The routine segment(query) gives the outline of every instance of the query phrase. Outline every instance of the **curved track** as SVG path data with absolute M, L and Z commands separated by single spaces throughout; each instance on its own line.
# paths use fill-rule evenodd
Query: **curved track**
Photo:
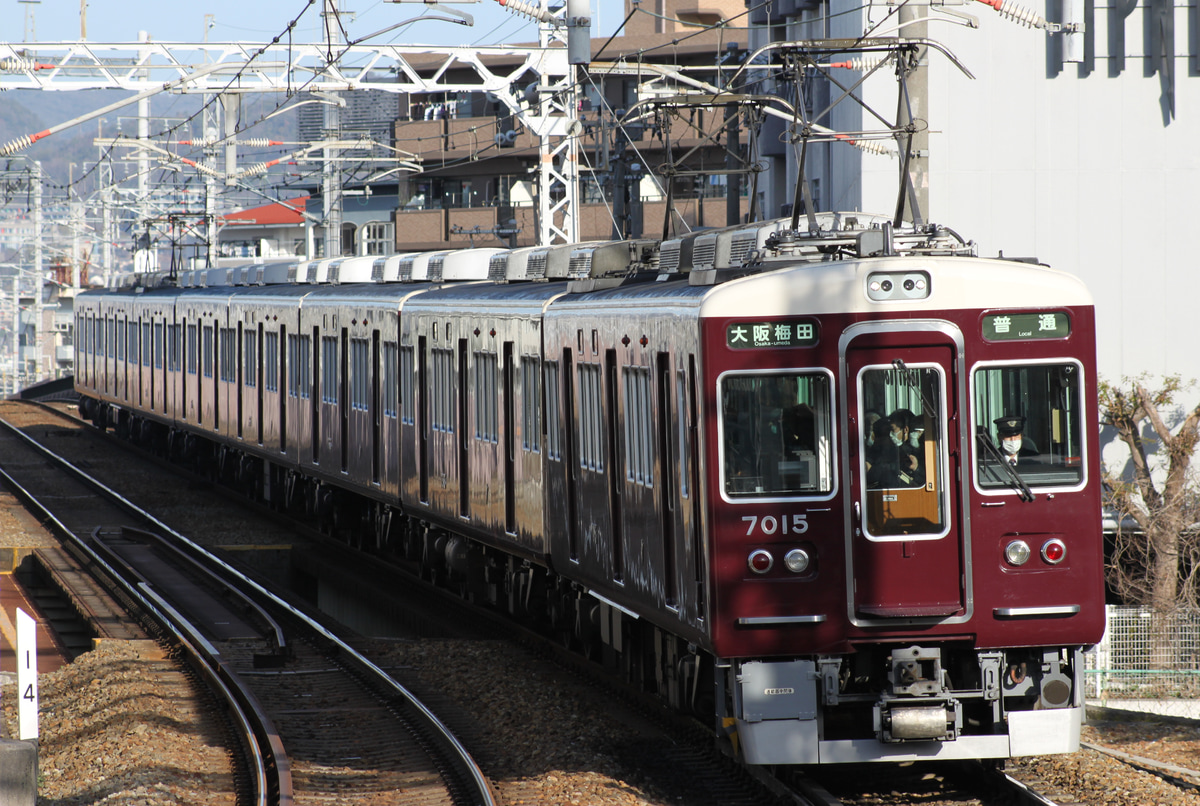
M 89 564 L 102 569 L 123 598 L 168 627 L 217 689 L 239 704 L 232 721 L 241 724 L 256 804 L 319 801 L 330 797 L 373 798 L 384 792 L 408 792 L 419 803 L 494 804 L 490 785 L 464 748 L 435 715 L 402 686 L 333 633 L 69 463 L 47 451 L 13 425 L 0 420 L 0 448 L 7 484 L 86 556 Z M 229 611 L 218 606 L 233 588 L 252 591 L 256 598 L 268 600 L 295 637 L 285 641 L 274 627 L 249 628 L 260 616 L 232 626 Z M 150 531 L 165 536 L 162 540 L 149 539 Z M 127 531 L 132 521 L 143 533 Z

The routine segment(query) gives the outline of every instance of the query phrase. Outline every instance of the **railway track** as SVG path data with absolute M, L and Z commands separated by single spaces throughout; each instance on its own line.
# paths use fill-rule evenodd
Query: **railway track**
M 60 457 L 49 452 L 8 422 L 0 422 L 0 446 L 5 484 L 49 522 L 90 570 L 101 572 L 119 602 L 158 624 L 195 658 L 195 667 L 233 707 L 232 718 L 245 747 L 246 779 L 256 804 L 280 804 L 337 797 L 374 797 L 383 792 L 407 792 L 421 803 L 494 804 L 491 786 L 464 748 L 439 719 L 404 687 L 330 631 Z M 103 592 L 89 588 L 78 595 L 98 622 L 121 624 L 114 607 L 102 613 Z M 279 616 L 268 615 L 266 606 L 249 608 L 244 597 L 231 606 L 226 598 L 233 589 L 250 589 L 269 600 Z M 288 639 L 276 618 L 287 618 Z

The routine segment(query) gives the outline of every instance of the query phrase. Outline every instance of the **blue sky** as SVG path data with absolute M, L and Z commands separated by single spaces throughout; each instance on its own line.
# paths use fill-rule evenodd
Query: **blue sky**
M 86 23 L 89 42 L 134 42 L 143 29 L 154 41 L 201 42 L 205 37 L 206 15 L 212 15 L 208 41 L 236 41 L 267 42 L 284 31 L 288 23 L 304 12 L 297 27 L 296 41 L 321 41 L 320 0 L 309 6 L 307 0 L 88 0 Z M 485 45 L 536 41 L 536 25 L 527 18 L 510 12 L 494 0 L 453 5 L 475 18 L 473 27 L 437 21 L 421 21 L 374 39 L 375 43 L 406 44 Z M 80 0 L 43 0 L 39 3 L 0 0 L 0 42 L 25 42 L 28 26 L 34 26 L 38 42 L 74 41 L 80 39 Z M 389 3 L 382 0 L 340 0 L 350 38 L 360 37 L 423 14 L 453 16 L 417 2 Z M 622 18 L 622 0 L 591 0 L 594 36 L 611 33 Z

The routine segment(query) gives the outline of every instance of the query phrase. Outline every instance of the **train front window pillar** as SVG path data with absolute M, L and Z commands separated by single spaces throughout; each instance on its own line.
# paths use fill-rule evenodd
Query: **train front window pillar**
M 829 374 L 814 371 L 790 372 L 727 373 L 719 382 L 723 493 L 729 499 L 768 498 L 826 495 L 833 490 L 831 391 Z

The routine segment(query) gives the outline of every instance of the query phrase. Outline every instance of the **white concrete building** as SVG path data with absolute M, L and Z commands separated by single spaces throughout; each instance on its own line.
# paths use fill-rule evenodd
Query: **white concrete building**
M 924 219 L 948 226 L 978 243 L 983 255 L 1031 256 L 1083 278 L 1095 294 L 1098 312 L 1100 374 L 1109 381 L 1143 373 L 1200 378 L 1200 356 L 1192 326 L 1200 316 L 1200 261 L 1191 242 L 1192 217 L 1200 214 L 1200 8 L 1156 0 L 1139 0 L 1130 13 L 1098 3 L 1086 19 L 1084 3 L 1033 0 L 1032 13 L 1063 23 L 1063 6 L 1076 6 L 1083 63 L 1063 62 L 1063 36 L 1014 23 L 983 3 L 925 6 L 927 37 L 945 45 L 975 77 L 970 80 L 940 52 L 927 52 L 928 201 Z M 817 208 L 891 213 L 895 209 L 899 160 L 866 154 L 836 142 L 809 152 L 811 175 L 818 179 Z M 818 5 L 800 0 L 775 0 L 775 26 L 752 31 L 751 43 L 820 37 L 897 36 L 895 5 L 834 1 Z M 894 120 L 897 107 L 894 71 L 886 68 L 866 81 L 864 97 L 877 111 Z M 856 106 L 841 105 L 828 125 L 843 131 L 876 125 Z M 791 198 L 791 187 L 773 188 L 764 188 L 765 209 L 773 215 Z M 795 175 L 795 154 L 774 156 L 776 165 L 786 160 L 789 185 Z M 978 19 L 978 28 L 964 27 L 962 13 Z M 909 25 L 898 34 L 919 37 L 921 28 Z M 1165 30 L 1175 56 L 1162 43 L 1158 33 Z

